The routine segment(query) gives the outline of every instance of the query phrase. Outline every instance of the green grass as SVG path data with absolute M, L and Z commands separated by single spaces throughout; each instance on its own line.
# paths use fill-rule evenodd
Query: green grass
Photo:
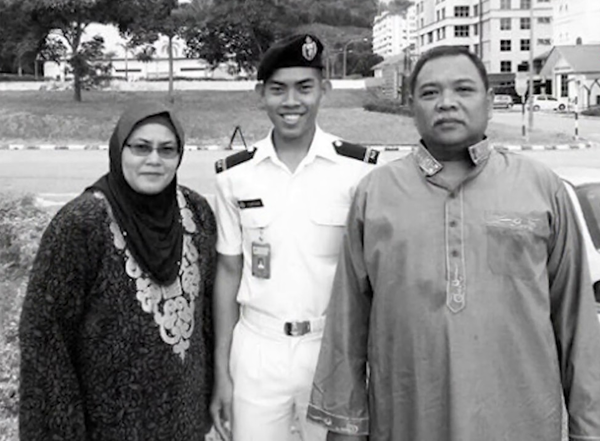
M 51 92 L 3 92 L 0 101 L 0 144 L 16 143 L 21 144 L 60 143 L 106 144 L 121 112 L 129 103 L 137 99 L 155 99 L 166 101 L 166 92 L 86 92 L 82 103 L 73 102 L 71 91 Z M 270 123 L 255 93 L 251 91 L 184 91 L 176 92 L 174 107 L 183 122 L 189 144 L 226 146 L 236 125 L 240 125 L 247 141 L 251 143 L 265 136 L 270 127 Z M 410 117 L 364 111 L 362 107 L 367 98 L 367 92 L 363 90 L 335 90 L 324 99 L 319 116 L 319 123 L 322 128 L 350 141 L 369 144 L 413 144 L 418 142 L 419 136 Z M 521 143 L 520 127 L 498 124 L 492 121 L 489 127 L 488 134 L 491 139 L 507 143 Z M 570 135 L 559 131 L 537 131 L 532 132 L 531 141 L 535 143 L 559 143 L 572 141 Z

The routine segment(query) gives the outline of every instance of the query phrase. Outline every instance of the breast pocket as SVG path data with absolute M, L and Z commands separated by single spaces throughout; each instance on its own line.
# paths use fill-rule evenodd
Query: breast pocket
M 311 207 L 310 217 L 311 223 L 311 239 L 309 242 L 311 254 L 320 256 L 337 256 L 340 250 L 342 239 L 344 233 L 349 207 L 344 205 L 316 204 Z
M 240 210 L 240 222 L 242 226 L 244 240 L 245 244 L 249 244 L 254 241 L 261 240 L 269 242 L 269 227 L 273 218 L 273 213 L 271 209 L 264 207 L 257 207 L 255 208 L 248 208 Z
M 487 251 L 487 259 L 491 272 L 495 274 L 514 277 L 522 279 L 532 279 L 537 277 L 542 263 L 546 262 L 548 253 L 547 248 L 549 233 L 548 217 L 543 212 L 487 212 L 486 217 Z

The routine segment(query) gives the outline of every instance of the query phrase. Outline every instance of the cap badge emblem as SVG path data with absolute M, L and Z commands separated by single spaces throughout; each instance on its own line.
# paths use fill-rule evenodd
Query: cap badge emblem
M 308 61 L 311 61 L 316 57 L 318 49 L 316 43 L 311 37 L 307 36 L 304 43 L 302 47 L 302 54 L 304 58 Z

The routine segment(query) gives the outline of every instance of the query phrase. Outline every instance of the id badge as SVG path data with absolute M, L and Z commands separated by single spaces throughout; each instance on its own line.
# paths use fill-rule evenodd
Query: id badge
M 262 242 L 252 242 L 252 275 L 258 278 L 266 279 L 270 279 L 270 269 L 271 249 L 269 244 Z

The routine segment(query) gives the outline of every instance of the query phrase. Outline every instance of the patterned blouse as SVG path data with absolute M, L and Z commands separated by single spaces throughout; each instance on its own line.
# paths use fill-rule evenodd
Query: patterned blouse
M 20 324 L 21 351 L 20 422 L 21 440 L 201 440 L 211 425 L 208 409 L 212 387 L 212 362 L 213 344 L 211 297 L 214 278 L 216 229 L 213 213 L 204 198 L 184 187 L 179 187 L 178 200 L 184 232 L 184 242 L 179 275 L 176 281 L 167 286 L 159 286 L 143 273 L 127 248 L 123 234 L 113 217 L 108 203 L 100 192 L 86 192 L 61 209 L 44 234 L 32 272 Z

